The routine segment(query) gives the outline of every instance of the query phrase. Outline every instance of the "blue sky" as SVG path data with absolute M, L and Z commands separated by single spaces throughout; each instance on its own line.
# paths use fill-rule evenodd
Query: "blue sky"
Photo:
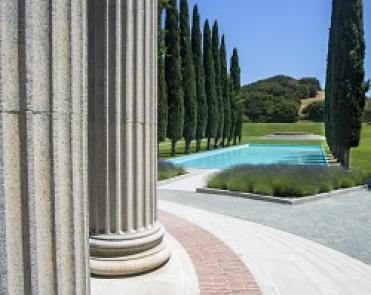
M 317 77 L 323 83 L 325 76 L 328 36 L 328 30 L 330 26 L 331 8 L 331 0 L 189 0 L 190 10 L 197 2 L 203 20 L 208 18 L 213 22 L 216 18 L 219 23 L 221 33 L 226 33 L 228 50 L 231 54 L 233 47 L 239 48 L 243 84 L 278 74 L 284 74 L 299 78 L 309 76 Z M 364 0 L 365 6 L 365 24 L 367 44 L 371 47 L 371 0 Z M 371 49 L 366 58 L 366 67 L 367 77 L 371 79 Z

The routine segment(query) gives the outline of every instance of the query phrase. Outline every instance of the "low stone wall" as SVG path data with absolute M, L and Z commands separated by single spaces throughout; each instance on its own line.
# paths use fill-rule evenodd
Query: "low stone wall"
M 347 192 L 355 192 L 365 190 L 367 186 L 358 186 L 352 188 L 337 190 L 327 193 L 323 193 L 311 196 L 304 197 L 288 198 L 261 195 L 257 194 L 241 192 L 236 192 L 232 191 L 215 189 L 209 188 L 199 188 L 195 191 L 198 193 L 201 193 L 219 195 L 224 195 L 244 198 L 269 202 L 272 202 L 287 205 L 297 205 L 327 198 L 334 197 L 342 193 Z

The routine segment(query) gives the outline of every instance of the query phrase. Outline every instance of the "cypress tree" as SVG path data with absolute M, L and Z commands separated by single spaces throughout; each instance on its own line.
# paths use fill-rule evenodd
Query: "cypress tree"
M 326 89 L 330 104 L 328 110 L 330 114 L 331 122 L 331 144 L 344 167 L 349 168 L 350 149 L 359 145 L 361 135 L 362 121 L 362 116 L 365 103 L 368 86 L 365 82 L 365 71 L 364 67 L 365 51 L 364 26 L 363 13 L 363 0 L 351 0 L 347 1 L 337 0 L 333 0 L 333 16 L 330 35 L 331 43 L 329 49 L 329 58 L 331 59 L 328 63 L 330 67 L 328 73 L 329 77 Z
M 231 86 L 232 96 L 231 100 L 233 100 L 233 124 L 231 137 L 233 137 L 233 144 L 236 145 L 238 136 L 241 142 L 242 133 L 242 129 L 243 119 L 242 121 L 243 114 L 242 105 L 238 101 L 238 97 L 241 86 L 241 72 L 239 64 L 239 59 L 238 52 L 236 48 L 234 48 L 233 53 L 231 59 L 231 67 L 230 71 L 231 79 Z
M 179 17 L 177 7 L 177 0 L 171 0 L 166 11 L 167 11 L 165 25 L 166 32 L 165 43 L 166 47 L 165 68 L 165 76 L 167 85 L 168 107 L 168 125 L 167 132 L 168 136 L 171 140 L 171 153 L 174 157 L 176 153 L 176 146 L 177 142 L 182 136 L 184 117 L 183 92 L 182 85 L 181 64 L 179 43 L 179 29 L 178 25 Z
M 166 137 L 167 121 L 167 92 L 165 76 L 165 58 L 164 60 L 165 52 L 165 46 L 164 39 L 165 33 L 162 27 L 162 14 L 166 3 L 162 0 L 158 2 L 158 47 L 159 45 L 158 52 L 158 142 L 164 141 Z
M 221 41 L 220 51 L 221 71 L 221 83 L 222 93 L 221 97 L 223 98 L 223 109 L 222 113 L 224 114 L 223 120 L 224 122 L 222 138 L 222 146 L 226 145 L 225 144 L 225 139 L 227 142 L 230 135 L 231 119 L 230 93 L 229 84 L 228 72 L 227 61 L 227 55 L 225 41 L 225 37 L 223 34 Z
M 183 131 L 185 142 L 185 153 L 188 154 L 190 150 L 190 143 L 195 137 L 197 118 L 197 103 L 196 96 L 195 73 L 191 44 L 190 33 L 190 26 L 188 0 L 180 0 L 180 45 L 182 65 L 182 72 L 184 96 L 184 133 Z
M 332 103 L 331 98 L 332 100 L 331 90 L 332 88 L 331 83 L 333 83 L 332 78 L 332 71 L 333 62 L 331 53 L 334 49 L 334 37 L 333 30 L 334 29 L 330 28 L 330 33 L 328 46 L 327 69 L 326 77 L 325 96 L 325 133 L 327 142 L 329 147 L 332 152 L 336 155 L 335 149 L 333 145 L 332 134 L 332 116 L 331 107 Z M 335 5 L 334 7 L 335 2 L 333 0 L 332 4 L 332 8 L 331 25 L 335 22 L 336 17 Z
M 229 88 L 230 108 L 230 129 L 229 136 L 227 140 L 227 146 L 230 146 L 232 140 L 233 140 L 235 132 L 236 123 L 237 113 L 236 115 L 237 107 L 236 100 L 237 100 L 234 94 L 232 77 L 231 76 L 231 71 L 228 79 L 229 83 Z
M 195 68 L 196 94 L 197 100 L 197 109 L 196 144 L 196 152 L 200 151 L 202 139 L 205 137 L 205 133 L 207 120 L 207 109 L 205 89 L 205 83 L 203 63 L 202 48 L 202 38 L 200 18 L 197 5 L 195 5 L 193 11 L 192 37 L 192 41 L 193 61 Z
M 220 137 L 221 139 L 223 134 L 224 117 L 223 100 L 222 96 L 221 77 L 221 72 L 220 49 L 220 45 L 219 32 L 218 23 L 216 20 L 213 25 L 212 32 L 212 46 L 214 66 L 215 78 L 216 100 L 217 107 L 216 112 L 216 117 L 217 131 L 214 144 L 214 148 L 217 148 Z
M 211 139 L 216 137 L 218 129 L 217 118 L 217 98 L 215 84 L 215 71 L 213 57 L 212 43 L 212 39 L 209 22 L 207 19 L 204 26 L 204 60 L 205 82 L 205 91 L 206 95 L 208 112 L 207 121 L 206 133 L 207 141 L 207 148 L 209 151 L 210 147 Z
M 241 143 L 242 139 L 243 124 L 243 120 L 244 106 L 243 101 L 237 99 L 237 103 L 238 109 L 236 122 L 235 137 L 234 141 L 236 144 L 238 138 L 239 145 Z

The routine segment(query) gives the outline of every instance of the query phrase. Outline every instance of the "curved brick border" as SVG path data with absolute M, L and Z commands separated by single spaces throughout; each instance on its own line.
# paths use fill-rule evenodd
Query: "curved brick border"
M 221 240 L 214 235 L 195 224 L 170 213 L 161 210 L 159 213 L 161 223 L 165 226 L 166 230 L 178 240 L 187 251 L 191 258 L 195 267 L 198 277 L 201 295 L 228 295 L 261 295 L 260 290 L 252 275 L 237 255 Z

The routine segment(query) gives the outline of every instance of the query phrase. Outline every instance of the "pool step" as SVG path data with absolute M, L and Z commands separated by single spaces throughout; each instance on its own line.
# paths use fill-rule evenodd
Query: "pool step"
M 337 158 L 335 158 L 335 157 L 332 153 L 327 147 L 325 150 L 326 154 L 326 158 L 329 165 L 330 166 L 340 166 L 340 164 Z

